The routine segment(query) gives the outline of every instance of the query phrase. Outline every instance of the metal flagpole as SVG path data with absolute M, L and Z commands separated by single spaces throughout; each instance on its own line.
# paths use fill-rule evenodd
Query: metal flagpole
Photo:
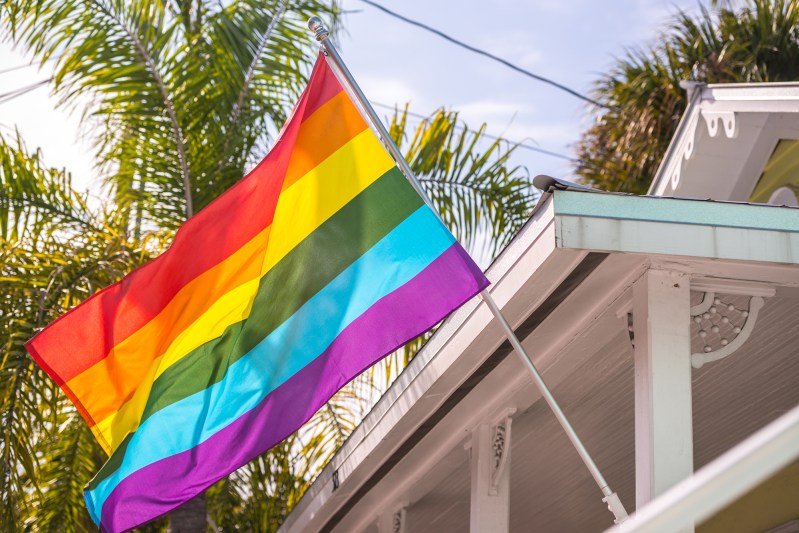
M 622 523 L 628 516 L 617 494 L 613 492 L 582 443 L 532 361 L 530 356 L 523 347 L 512 328 L 507 321 L 488 290 L 484 288 L 479 295 L 503 329 L 506 336 L 517 354 L 530 372 L 537 387 L 605 496 L 603 500 L 614 515 L 616 523 Z M 345 65 L 333 43 L 328 38 L 330 34 L 319 17 L 312 17 L 308 23 L 309 30 L 313 31 L 330 66 L 339 75 L 339 79 L 356 104 L 369 120 L 384 146 L 412 186 L 438 217 L 438 212 L 433 206 L 429 198 L 398 148 L 391 138 L 386 128 Z

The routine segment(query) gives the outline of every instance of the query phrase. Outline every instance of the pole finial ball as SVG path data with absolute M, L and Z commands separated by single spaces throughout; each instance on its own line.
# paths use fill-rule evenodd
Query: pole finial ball
M 312 16 L 308 21 L 308 28 L 312 31 L 316 31 L 317 28 L 323 24 L 322 20 L 318 17 L 316 16 Z
M 318 16 L 314 16 L 309 19 L 308 23 L 308 27 L 314 34 L 318 42 L 323 42 L 329 35 L 328 31 L 325 27 L 323 22 Z

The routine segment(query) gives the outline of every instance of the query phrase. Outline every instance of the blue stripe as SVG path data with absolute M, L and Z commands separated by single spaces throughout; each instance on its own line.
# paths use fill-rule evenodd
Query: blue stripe
M 422 206 L 312 298 L 249 353 L 230 366 L 224 378 L 209 388 L 181 400 L 153 414 L 138 429 L 132 437 L 119 469 L 86 494 L 93 500 L 92 518 L 96 518 L 109 494 L 120 481 L 135 471 L 166 457 L 185 451 L 199 444 L 256 406 L 269 393 L 320 355 L 348 324 L 366 311 L 378 300 L 408 282 L 454 243 L 454 239 L 427 206 Z

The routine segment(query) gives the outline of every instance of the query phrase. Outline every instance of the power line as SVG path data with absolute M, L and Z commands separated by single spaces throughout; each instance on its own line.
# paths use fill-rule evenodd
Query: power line
M 399 14 L 371 0 L 360 0 L 363 2 L 391 16 L 435 34 L 444 39 L 450 42 L 475 53 L 489 58 L 533 79 L 550 85 L 595 106 L 608 109 L 610 107 L 590 98 L 566 86 L 555 81 L 527 70 L 491 53 L 467 44 L 425 24 Z
M 493 140 L 499 140 L 508 142 L 522 148 L 539 153 L 550 156 L 574 162 L 577 161 L 572 157 L 522 142 L 513 141 L 503 137 L 497 136 L 487 133 L 482 133 L 483 137 Z M 50 82 L 54 78 L 48 78 L 6 93 L 0 94 L 0 105 L 28 93 Z M 430 117 L 407 110 L 407 114 L 421 120 L 426 120 Z M 375 102 L 371 102 L 376 106 L 391 110 L 395 110 L 396 106 Z M 464 125 L 463 128 L 472 131 L 467 128 Z
M 37 66 L 41 67 L 43 65 L 37 65 L 33 63 L 29 63 L 27 64 L 23 64 L 1 70 L 0 69 L 0 74 L 3 74 L 23 69 Z M 54 56 L 47 59 L 42 63 L 54 61 L 60 58 L 62 56 Z
M 40 87 L 45 85 L 54 79 L 52 77 L 47 79 L 22 87 L 6 93 L 0 94 L 0 105 L 14 99 Z
M 498 140 L 508 142 L 519 147 L 546 155 L 574 162 L 578 161 L 576 159 L 567 155 L 548 150 L 522 142 L 518 142 L 499 136 L 492 135 L 487 133 L 483 133 L 482 136 L 492 140 Z M 391 110 L 397 110 L 396 106 L 375 102 L 373 100 L 372 104 L 379 107 Z M 422 120 L 426 120 L 430 118 L 415 112 L 407 111 L 408 115 Z M 463 128 L 469 131 L 477 133 L 476 131 L 468 128 L 464 125 Z
M 3 74 L 35 66 L 34 64 L 21 64 L 23 65 L 18 65 L 13 67 L 5 68 L 7 69 L 0 70 L 0 74 Z

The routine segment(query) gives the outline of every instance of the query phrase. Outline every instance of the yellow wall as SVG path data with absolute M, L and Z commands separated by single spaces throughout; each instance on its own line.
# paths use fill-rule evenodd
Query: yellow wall
M 789 466 L 736 501 L 696 528 L 697 533 L 761 533 L 790 521 L 799 519 L 799 462 Z
M 789 187 L 799 198 L 799 140 L 780 140 L 766 165 L 760 178 L 749 200 L 750 202 L 763 203 L 768 203 L 771 194 L 780 187 Z

